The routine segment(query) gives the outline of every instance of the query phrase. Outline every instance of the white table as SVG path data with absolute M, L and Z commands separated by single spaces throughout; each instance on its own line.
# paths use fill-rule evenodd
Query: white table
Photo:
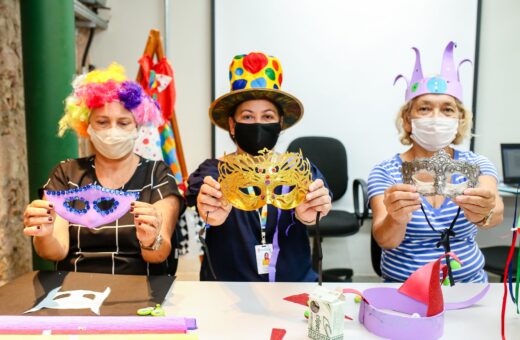
M 311 283 L 248 283 L 176 281 L 168 294 L 164 307 L 168 315 L 196 317 L 199 329 L 193 332 L 201 339 L 256 339 L 269 340 L 272 328 L 285 328 L 287 333 L 284 339 L 307 339 L 307 321 L 303 315 L 305 307 L 282 299 L 291 295 L 312 292 L 316 285 Z M 491 284 L 490 292 L 478 304 L 465 310 L 447 311 L 445 317 L 444 339 L 500 339 L 500 315 L 503 290 L 501 284 Z M 347 296 L 347 315 L 353 317 L 353 321 L 345 320 L 345 328 L 344 339 L 374 339 L 378 338 L 367 331 L 357 320 L 359 305 L 354 302 L 353 296 Z M 443 287 L 445 302 L 453 302 L 467 299 L 482 289 L 484 285 L 472 284 L 457 284 L 453 287 Z M 520 316 L 515 313 L 510 299 L 506 315 L 506 329 L 507 339 L 520 339 Z M 348 287 L 362 291 L 367 288 L 386 285 L 381 283 L 347 283 L 343 284 L 326 283 L 323 285 L 331 289 Z M 395 288 L 400 285 L 392 284 Z

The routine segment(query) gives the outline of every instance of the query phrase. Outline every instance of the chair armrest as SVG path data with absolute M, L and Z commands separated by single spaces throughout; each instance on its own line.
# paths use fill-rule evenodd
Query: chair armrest
M 368 201 L 367 184 L 363 179 L 355 179 L 353 182 L 353 193 L 354 211 L 357 218 L 361 227 L 363 223 L 364 219 L 368 217 L 369 215 Z M 360 200 L 359 193 L 361 188 L 362 200 L 362 212 L 360 209 Z

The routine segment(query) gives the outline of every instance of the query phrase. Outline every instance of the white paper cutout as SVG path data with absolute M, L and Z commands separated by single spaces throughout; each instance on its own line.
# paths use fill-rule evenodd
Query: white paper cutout
M 171 82 L 173 78 L 170 76 L 162 74 L 156 74 L 156 78 L 159 84 L 158 88 L 157 88 L 159 93 L 165 90 L 166 88 Z
M 43 308 L 56 309 L 89 309 L 93 312 L 99 315 L 100 308 L 106 298 L 107 298 L 111 291 L 110 287 L 107 287 L 104 292 L 98 292 L 86 290 L 75 290 L 59 292 L 61 286 L 50 291 L 44 299 L 37 305 L 31 309 L 24 312 L 25 313 L 35 312 Z M 86 297 L 86 295 L 93 295 L 95 298 Z

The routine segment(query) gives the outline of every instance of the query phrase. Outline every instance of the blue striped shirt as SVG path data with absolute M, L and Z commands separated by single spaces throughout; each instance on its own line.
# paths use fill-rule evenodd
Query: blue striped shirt
M 404 281 L 416 270 L 426 264 L 439 258 L 444 252 L 442 246 L 436 249 L 436 244 L 440 239 L 440 234 L 432 230 L 428 225 L 423 213 L 420 209 L 413 212 L 412 217 L 407 226 L 404 239 L 398 247 L 390 250 L 382 249 L 381 268 L 384 279 L 391 281 Z M 484 265 L 484 258 L 475 240 L 477 227 L 466 218 L 462 209 L 453 229 L 456 235 L 450 238 L 451 250 L 458 256 L 462 263 L 462 268 L 453 271 L 455 282 L 487 282 L 487 275 L 483 269 Z M 368 190 L 369 200 L 378 195 L 383 195 L 385 190 L 391 186 L 403 182 L 401 173 L 402 161 L 398 153 L 392 158 L 377 165 L 371 171 L 368 181 Z M 457 212 L 458 207 L 450 198 L 446 198 L 440 207 L 436 209 L 421 195 L 422 204 L 430 222 L 436 230 L 441 231 L 449 227 Z M 454 159 L 469 162 L 480 166 L 481 175 L 489 175 L 497 178 L 497 173 L 493 164 L 485 157 L 472 152 L 454 150 Z M 453 175 L 452 183 L 458 183 L 462 181 L 462 177 Z

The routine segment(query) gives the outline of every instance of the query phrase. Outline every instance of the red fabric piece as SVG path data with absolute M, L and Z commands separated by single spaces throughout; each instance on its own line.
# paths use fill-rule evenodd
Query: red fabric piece
M 176 98 L 176 94 L 173 70 L 168 61 L 165 57 L 160 60 L 154 65 L 152 57 L 144 55 L 138 60 L 142 70 L 141 85 L 147 94 L 154 98 L 154 94 L 158 102 L 165 121 L 169 121 L 174 111 Z M 157 74 L 165 75 L 171 77 L 171 81 L 165 89 L 161 92 L 158 91 L 158 87 L 153 88 L 149 88 L 150 78 L 150 73 L 152 70 Z
M 441 313 L 444 309 L 443 297 L 440 282 L 441 259 L 445 257 L 445 254 L 437 260 L 429 263 L 420 268 L 410 275 L 410 276 L 399 289 L 399 292 L 427 305 L 427 316 L 433 316 Z M 450 252 L 448 255 L 458 262 L 461 262 L 456 255 Z M 447 272 L 447 268 L 444 264 L 442 267 L 444 280 Z
M 245 69 L 253 74 L 255 74 L 260 71 L 267 65 L 268 61 L 267 57 L 264 54 L 260 53 L 249 53 L 248 55 L 244 57 L 243 64 L 243 65 Z
M 284 337 L 286 333 L 286 330 L 284 329 L 273 328 L 272 331 L 271 335 L 270 340 L 282 340 Z
M 399 289 L 399 292 L 425 304 L 428 306 L 427 311 L 427 316 L 431 316 L 436 315 L 442 312 L 444 308 L 443 303 L 443 298 L 440 283 L 440 259 L 429 263 L 420 268 L 410 275 L 410 276 Z
M 305 293 L 303 293 L 301 294 L 289 296 L 284 298 L 284 300 L 302 305 L 306 306 L 307 307 L 308 306 L 309 294 Z
M 514 234 L 513 232 L 512 243 L 509 252 L 504 271 L 504 283 L 503 281 L 504 290 L 502 302 L 501 317 L 501 335 L 503 340 L 507 339 L 505 338 L 505 312 L 507 303 L 508 287 L 507 288 L 508 283 L 509 267 L 513 257 L 517 236 L 520 231 L 518 229 Z
M 361 292 L 355 289 L 348 288 L 344 288 L 343 291 L 344 294 L 354 294 L 359 296 L 367 303 L 369 303 L 362 294 Z

